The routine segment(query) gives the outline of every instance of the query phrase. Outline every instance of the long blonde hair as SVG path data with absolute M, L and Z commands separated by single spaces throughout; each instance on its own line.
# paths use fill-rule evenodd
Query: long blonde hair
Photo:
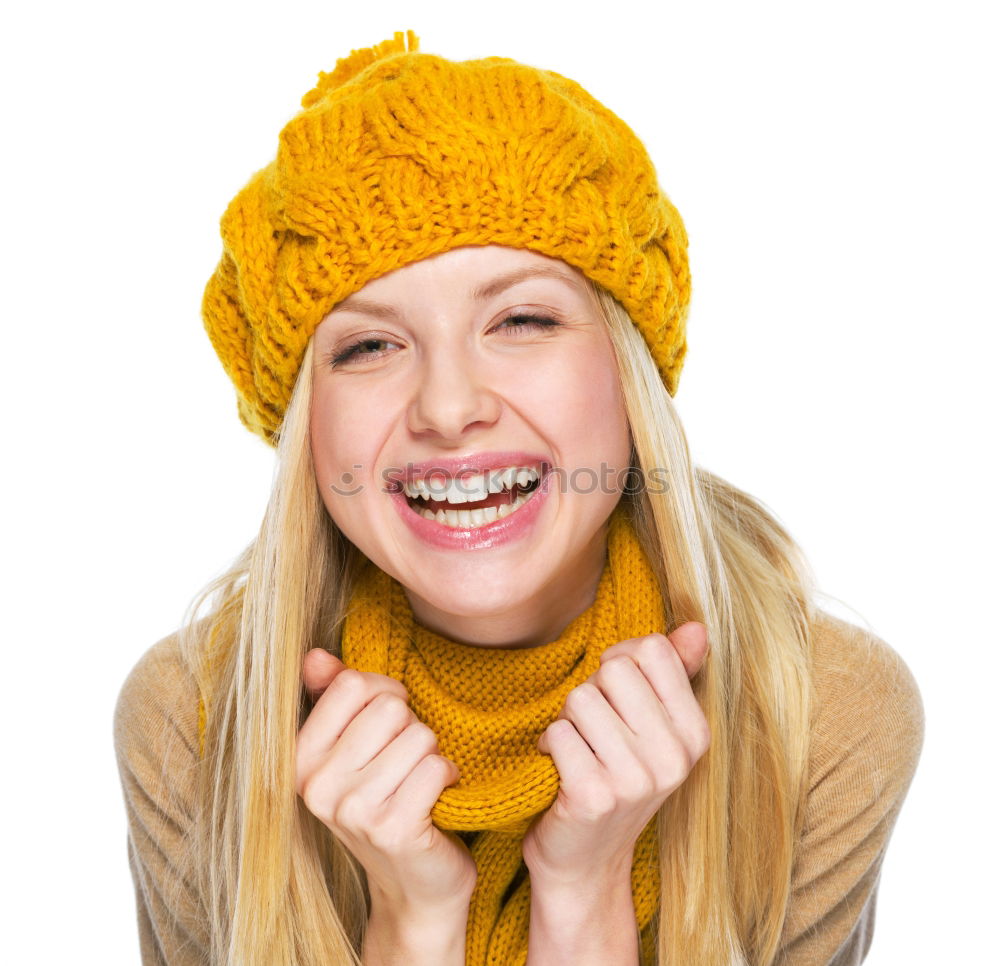
M 658 966 L 767 966 L 777 951 L 789 895 L 794 844 L 801 831 L 806 796 L 810 707 L 809 628 L 813 620 L 814 578 L 793 538 L 758 500 L 692 463 L 682 426 L 643 340 L 619 302 L 591 282 L 591 291 L 608 326 L 632 434 L 634 465 L 648 485 L 622 495 L 660 583 L 669 629 L 691 619 L 706 624 L 712 649 L 693 685 L 712 732 L 711 748 L 660 810 L 661 878 Z M 294 746 L 307 710 L 301 684 L 302 658 L 315 645 L 338 651 L 341 624 L 362 557 L 333 524 L 316 486 L 308 430 L 314 360 L 310 341 L 280 433 L 275 480 L 259 534 L 229 569 L 194 598 L 181 631 L 182 648 L 207 707 L 200 789 L 201 814 L 191 842 L 209 924 L 212 962 L 225 966 L 328 966 L 357 963 L 368 913 L 364 874 L 355 860 L 307 810 L 294 792 Z M 210 613 L 195 619 L 207 600 Z

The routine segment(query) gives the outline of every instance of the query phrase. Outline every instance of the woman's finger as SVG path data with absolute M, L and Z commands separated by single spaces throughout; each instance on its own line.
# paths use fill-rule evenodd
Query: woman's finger
M 666 726 L 670 719 L 669 715 L 647 677 L 631 657 L 623 654 L 604 663 L 590 680 L 601 692 L 609 704 L 634 735 L 642 740 L 655 740 L 656 735 Z
M 458 781 L 459 771 L 454 762 L 438 754 L 423 757 L 400 784 L 387 803 L 390 810 L 397 813 L 402 811 L 409 815 L 428 816 L 444 789 Z
M 631 655 L 635 649 L 650 638 L 666 640 L 671 644 L 681 661 L 689 678 L 693 677 L 701 668 L 708 654 L 709 646 L 705 625 L 698 622 L 690 621 L 681 625 L 668 635 L 652 634 L 619 642 L 604 651 L 599 658 L 601 663 L 623 654 Z
M 615 766 L 632 759 L 633 754 L 629 739 L 634 737 L 630 730 L 594 683 L 587 681 L 572 690 L 567 697 L 563 709 L 565 718 L 571 723 L 602 766 L 610 772 L 615 772 Z
M 362 779 L 373 801 L 382 802 L 394 795 L 409 775 L 424 758 L 438 753 L 439 749 L 436 737 L 431 729 L 421 722 L 414 720 L 395 737 L 362 771 Z
M 560 717 L 546 728 L 538 742 L 539 750 L 551 757 L 560 777 L 560 782 L 564 789 L 574 789 L 595 783 L 599 777 L 600 767 L 589 744 L 585 741 L 571 721 Z
M 661 703 L 673 720 L 691 714 L 696 708 L 700 709 L 693 694 L 686 668 L 671 642 L 661 634 L 655 634 L 621 645 L 615 645 L 616 650 L 613 656 L 627 656 L 632 659 L 649 682 Z
M 667 637 L 677 652 L 687 672 L 689 678 L 694 676 L 701 668 L 708 655 L 709 645 L 706 626 L 702 623 L 694 621 L 689 621 L 674 629 Z
M 626 658 L 632 662 L 647 681 L 668 719 L 672 732 L 678 735 L 695 761 L 707 750 L 710 739 L 706 718 L 694 694 L 685 667 L 671 642 L 662 635 L 651 635 L 617 645 L 616 653 L 605 660 L 597 674 L 601 679 L 625 676 L 619 658 Z M 655 727 L 655 716 L 651 716 L 647 705 L 641 704 L 633 690 L 620 700 L 622 705 L 634 700 L 635 704 L 622 708 L 624 718 L 632 728 Z M 613 701 L 617 709 L 620 705 Z
M 393 695 L 405 702 L 407 695 L 404 686 L 393 679 L 379 675 L 355 670 L 341 666 L 336 675 L 320 696 L 298 733 L 298 749 L 300 755 L 313 759 L 326 754 L 338 740 L 350 723 L 363 708 L 378 695 L 384 693 Z
M 329 759 L 330 765 L 348 773 L 364 770 L 399 735 L 416 719 L 408 705 L 396 695 L 384 692 L 377 695 L 351 720 L 334 745 Z
M 316 699 L 330 684 L 336 676 L 345 666 L 336 656 L 321 648 L 313 648 L 305 656 L 303 660 L 303 684 L 312 699 Z

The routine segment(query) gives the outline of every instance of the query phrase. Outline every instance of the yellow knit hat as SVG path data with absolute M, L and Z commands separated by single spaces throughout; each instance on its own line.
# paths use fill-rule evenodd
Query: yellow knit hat
M 281 131 L 277 159 L 255 174 L 229 205 L 221 221 L 223 255 L 204 292 L 202 314 L 211 342 L 237 389 L 240 420 L 274 446 L 309 338 L 333 306 L 374 279 L 411 262 L 461 246 L 499 244 L 562 259 L 614 294 L 642 333 L 670 394 L 674 395 L 686 350 L 685 325 L 690 293 L 686 230 L 678 212 L 658 186 L 655 170 L 641 142 L 626 124 L 570 79 L 498 56 L 458 63 L 416 51 L 418 38 L 410 31 L 341 59 L 302 100 L 303 109 Z

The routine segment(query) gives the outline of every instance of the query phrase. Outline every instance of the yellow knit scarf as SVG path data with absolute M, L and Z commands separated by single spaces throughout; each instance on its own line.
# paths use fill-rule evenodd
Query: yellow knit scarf
M 342 658 L 349 667 L 391 676 L 406 685 L 415 715 L 435 732 L 442 754 L 455 761 L 461 774 L 457 784 L 444 790 L 431 814 L 438 828 L 458 833 L 469 847 L 479 873 L 468 916 L 466 966 L 517 966 L 526 962 L 530 887 L 521 852 L 522 837 L 533 819 L 553 804 L 560 782 L 551 758 L 540 753 L 535 742 L 557 716 L 569 691 L 598 670 L 600 652 L 621 640 L 667 630 L 655 576 L 621 507 L 611 517 L 608 539 L 608 559 L 593 604 L 567 627 L 558 640 L 535 648 L 506 650 L 455 643 L 416 624 L 402 586 L 372 564 L 363 572 L 351 600 L 342 635 Z M 644 961 L 653 962 L 654 920 L 659 898 L 658 851 L 654 817 L 638 840 L 633 856 L 632 890 Z

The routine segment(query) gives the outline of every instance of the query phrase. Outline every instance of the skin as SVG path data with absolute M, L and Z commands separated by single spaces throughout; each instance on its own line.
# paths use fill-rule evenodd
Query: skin
M 527 251 L 490 246 L 460 248 L 407 266 L 374 280 L 328 315 L 315 334 L 311 444 L 317 479 L 328 511 L 343 533 L 383 570 L 401 582 L 419 623 L 454 639 L 479 646 L 533 646 L 555 639 L 571 618 L 591 604 L 604 562 L 607 521 L 621 494 L 617 486 L 585 491 L 557 486 L 531 535 L 511 544 L 467 554 L 431 549 L 410 532 L 383 491 L 382 471 L 409 463 L 487 451 L 516 450 L 544 454 L 570 478 L 574 472 L 607 466 L 613 482 L 629 467 L 630 437 L 609 338 L 582 275 L 560 261 Z M 533 269 L 557 271 L 561 278 L 530 277 L 480 302 L 471 291 L 511 272 Z M 381 356 L 328 367 L 329 354 L 361 338 L 379 338 Z M 562 325 L 545 330 L 505 322 L 515 311 L 552 317 Z M 381 303 L 397 311 L 392 320 L 348 307 L 362 300 Z M 347 496 L 334 488 L 347 478 L 361 491 Z M 531 560 L 530 579 L 509 580 L 513 571 L 525 575 L 524 561 Z
M 609 338 L 582 275 L 562 262 L 527 251 L 490 246 L 453 250 L 377 278 L 327 317 L 316 332 L 311 444 L 318 485 L 333 521 L 373 562 L 402 583 L 418 622 L 452 639 L 483 647 L 544 646 L 592 603 L 604 564 L 608 519 L 621 495 L 616 486 L 553 489 L 531 533 L 507 545 L 467 552 L 430 549 L 406 528 L 382 487 L 381 471 L 415 461 L 494 450 L 538 451 L 564 470 L 610 467 L 612 485 L 629 463 L 630 439 Z M 708 728 L 688 681 L 703 663 L 707 647 L 704 625 L 691 622 L 672 632 L 618 643 L 603 654 L 599 671 L 570 694 L 559 717 L 540 738 L 539 749 L 552 757 L 562 779 L 558 798 L 525 835 L 523 850 L 532 881 L 529 964 L 639 963 L 629 878 L 632 850 L 643 827 L 708 747 Z M 306 805 L 351 851 L 366 870 L 373 903 L 362 957 L 366 964 L 463 964 L 467 912 L 477 870 L 461 840 L 434 827 L 428 815 L 442 790 L 459 779 L 456 766 L 438 753 L 436 738 L 411 712 L 404 687 L 391 678 L 355 671 L 319 648 L 306 655 L 302 680 L 316 702 L 297 738 L 296 786 Z M 555 271 L 560 277 L 525 277 L 482 300 L 472 297 L 473 290 L 531 268 Z M 508 321 L 514 313 L 548 316 L 561 323 L 552 329 L 519 328 Z M 329 362 L 363 338 L 367 356 Z

